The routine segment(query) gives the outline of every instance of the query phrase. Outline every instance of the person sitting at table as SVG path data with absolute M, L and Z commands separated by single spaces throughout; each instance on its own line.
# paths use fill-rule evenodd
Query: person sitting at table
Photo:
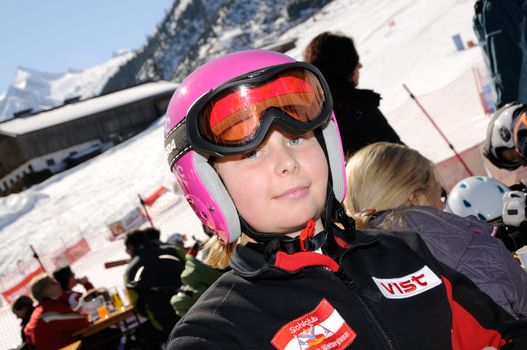
M 68 294 L 68 300 L 72 309 L 77 309 L 80 300 L 83 295 L 82 293 L 73 290 L 73 288 L 79 284 L 83 286 L 86 291 L 94 289 L 94 287 L 87 277 L 84 276 L 77 279 L 74 273 L 69 266 L 65 266 L 55 270 L 53 273 L 53 276 L 59 283 L 64 292 Z
M 20 350 L 28 350 L 35 348 L 29 344 L 24 333 L 24 328 L 30 320 L 31 315 L 35 308 L 33 304 L 34 302 L 32 298 L 26 295 L 20 295 L 15 301 L 12 305 L 11 309 L 14 314 L 21 320 L 21 332 L 22 344 L 15 349 Z
M 59 349 L 76 341 L 72 334 L 88 326 L 89 322 L 86 316 L 72 309 L 67 299 L 68 295 L 63 291 L 58 281 L 46 274 L 38 276 L 32 281 L 30 289 L 33 297 L 38 303 L 32 314 L 30 319 L 24 329 L 25 334 L 29 343 L 33 345 L 39 350 L 54 350 Z
M 176 294 L 182 284 L 180 276 L 184 268 L 184 251 L 180 251 L 173 245 L 161 243 L 157 240 L 151 240 L 144 230 L 134 230 L 127 233 L 125 239 L 126 252 L 132 257 L 125 273 L 125 283 L 130 301 L 136 308 L 139 314 L 149 319 L 150 323 L 148 330 L 148 336 L 155 339 L 160 343 L 164 343 L 173 327 L 179 319 L 171 306 L 170 301 L 172 295 Z

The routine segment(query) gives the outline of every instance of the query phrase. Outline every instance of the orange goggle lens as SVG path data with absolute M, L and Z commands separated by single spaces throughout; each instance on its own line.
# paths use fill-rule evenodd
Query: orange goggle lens
M 312 122 L 321 116 L 325 100 L 324 90 L 316 76 L 310 71 L 298 69 L 293 69 L 283 72 L 269 80 L 256 85 L 244 84 L 230 88 L 211 99 L 201 110 L 200 125 L 200 132 L 212 143 L 222 145 L 241 145 L 250 141 L 258 131 L 267 110 L 271 108 L 276 108 L 284 112 L 287 116 L 299 122 Z

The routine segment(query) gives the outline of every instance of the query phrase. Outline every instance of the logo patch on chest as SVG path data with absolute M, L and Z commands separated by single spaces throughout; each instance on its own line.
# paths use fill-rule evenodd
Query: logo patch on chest
M 379 289 L 386 298 L 393 299 L 409 298 L 422 293 L 439 285 L 442 283 L 440 279 L 431 269 L 425 266 L 421 269 L 411 274 L 402 277 L 386 279 L 371 277 Z
M 271 342 L 276 349 L 283 350 L 304 350 L 308 349 L 327 350 L 337 350 L 344 349 L 354 341 L 356 334 L 340 315 L 336 309 L 324 298 L 319 305 L 312 311 L 286 324 L 276 333 Z

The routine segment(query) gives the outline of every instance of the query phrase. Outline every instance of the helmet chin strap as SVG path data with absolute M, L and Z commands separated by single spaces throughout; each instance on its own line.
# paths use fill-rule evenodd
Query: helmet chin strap
M 327 238 L 327 231 L 334 221 L 338 221 L 352 232 L 355 228 L 354 220 L 347 215 L 343 207 L 336 199 L 330 184 L 328 182 L 325 211 L 322 220 L 325 230 L 318 233 L 314 233 L 314 219 L 309 220 L 301 235 L 296 237 L 290 237 L 285 234 L 271 232 L 267 233 L 259 232 L 249 225 L 244 219 L 240 217 L 242 232 L 257 242 L 266 245 L 266 255 L 281 250 L 290 254 L 302 251 L 314 251 L 322 247 Z

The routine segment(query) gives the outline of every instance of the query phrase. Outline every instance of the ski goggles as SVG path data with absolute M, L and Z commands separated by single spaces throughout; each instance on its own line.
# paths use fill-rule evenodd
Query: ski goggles
M 184 151 L 183 135 L 177 129 L 185 129 L 188 139 L 188 145 L 197 150 L 212 155 L 223 156 L 243 153 L 256 148 L 263 142 L 270 129 L 278 127 L 294 135 L 302 134 L 313 130 L 328 122 L 331 116 L 332 101 L 328 86 L 321 73 L 312 65 L 301 62 L 296 62 L 275 66 L 246 74 L 228 82 L 202 96 L 191 108 L 182 123 L 186 124 L 184 128 L 179 125 L 173 129 L 174 135 L 168 134 L 164 144 L 168 147 L 174 138 L 180 141 L 174 143 L 182 152 L 174 151 L 174 158 Z M 177 159 L 168 162 L 173 164 Z

